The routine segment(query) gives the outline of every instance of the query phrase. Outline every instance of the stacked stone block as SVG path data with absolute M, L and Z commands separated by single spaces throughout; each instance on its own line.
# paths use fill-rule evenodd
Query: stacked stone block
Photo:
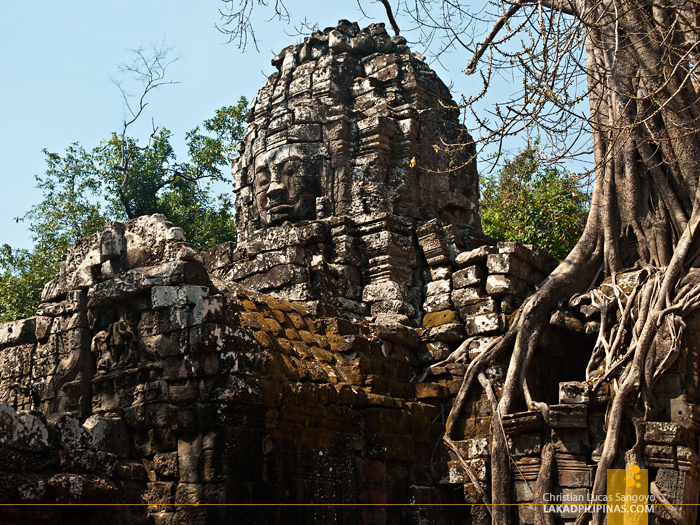
M 699 410 L 697 364 L 699 343 L 697 329 L 691 329 L 683 335 L 682 347 L 686 349 L 666 372 L 655 380 L 651 391 L 654 401 L 654 408 L 644 428 L 644 464 L 650 471 L 650 478 L 665 497 L 676 506 L 689 524 L 697 521 L 698 483 L 698 454 Z M 616 301 L 612 280 L 609 276 L 597 290 L 577 295 L 562 303 L 552 312 L 550 323 L 574 340 L 589 341 L 590 347 L 598 336 L 602 323 L 600 309 L 593 302 Z M 581 462 L 588 455 L 593 465 L 599 461 L 606 433 L 604 422 L 607 404 L 610 399 L 611 384 L 604 382 L 594 393 L 589 393 L 584 383 L 570 382 L 562 386 L 561 397 L 568 403 L 576 403 L 588 407 L 587 424 L 588 440 L 584 440 L 582 435 L 568 441 Z M 616 276 L 615 283 L 627 294 L 644 280 L 646 270 L 628 270 Z M 654 515 L 650 515 L 650 524 L 672 523 L 670 514 L 657 504 Z M 698 272 L 692 268 L 680 285 L 698 282 Z M 696 327 L 698 315 L 693 313 L 686 321 L 688 326 Z M 606 322 L 608 327 L 617 322 L 613 315 L 614 309 L 610 309 Z M 662 341 L 670 344 L 670 337 L 663 334 L 665 329 L 663 325 L 659 329 Z M 656 365 L 660 365 L 665 348 L 660 347 Z
M 425 289 L 425 299 L 421 309 L 424 313 L 422 324 L 427 330 L 436 356 L 444 356 L 449 351 L 455 350 L 465 339 L 470 338 L 468 351 L 475 353 L 484 348 L 485 339 L 501 334 L 507 329 L 509 317 L 557 265 L 557 261 L 540 249 L 518 243 L 495 242 L 471 232 L 463 232 L 453 226 L 433 220 L 417 229 L 418 241 L 429 267 L 429 275 Z
M 139 512 L 126 506 L 115 516 L 113 510 L 106 508 L 90 512 L 83 507 L 40 507 L 36 504 L 60 504 L 101 503 L 110 504 L 129 503 L 146 489 L 146 471 L 138 460 L 129 459 L 122 442 L 126 430 L 123 421 L 93 416 L 81 424 L 79 419 L 67 413 L 56 413 L 47 417 L 40 411 L 15 410 L 3 401 L 0 406 L 0 501 L 3 505 L 2 523 L 46 523 L 88 520 L 92 517 L 112 523 L 128 523 L 139 517 Z

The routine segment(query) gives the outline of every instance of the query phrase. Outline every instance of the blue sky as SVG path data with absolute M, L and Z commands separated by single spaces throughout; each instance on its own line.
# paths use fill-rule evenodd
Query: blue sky
M 0 173 L 2 188 L 0 195 L 0 244 L 7 243 L 14 247 L 31 247 L 31 241 L 25 225 L 14 221 L 42 198 L 33 175 L 44 173 L 45 165 L 42 149 L 60 153 L 74 141 L 90 149 L 120 127 L 125 112 L 119 91 L 108 79 L 117 73 L 117 65 L 130 60 L 129 49 L 164 41 L 182 58 L 170 67 L 171 76 L 180 84 L 162 87 L 151 97 L 148 112 L 134 129 L 134 136 L 147 138 L 152 119 L 173 132 L 176 151 L 184 157 L 184 133 L 213 115 L 217 108 L 235 103 L 242 94 L 251 99 L 273 69 L 269 61 L 280 49 L 299 40 L 284 33 L 294 28 L 284 24 L 264 21 L 267 17 L 261 11 L 257 24 L 260 53 L 252 50 L 242 53 L 215 29 L 220 3 L 216 0 L 162 0 L 109 2 L 64 0 L 60 2 L 0 2 L 0 53 L 3 69 L 0 81 Z M 385 21 L 383 7 L 365 2 L 366 11 L 374 20 L 363 19 L 355 1 L 338 2 L 289 0 L 287 4 L 296 20 L 306 18 L 324 27 L 335 25 L 339 19 L 357 20 L 363 27 L 374 21 Z M 466 57 L 454 54 L 446 58 L 447 70 L 433 65 L 446 84 L 453 82 L 456 94 L 477 89 L 476 79 L 460 73 Z

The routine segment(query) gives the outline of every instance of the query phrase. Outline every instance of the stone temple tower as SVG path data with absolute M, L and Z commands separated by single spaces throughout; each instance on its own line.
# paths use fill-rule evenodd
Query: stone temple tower
M 461 249 L 482 245 L 478 215 L 478 178 L 471 139 L 459 122 L 459 114 L 446 86 L 417 53 L 411 53 L 403 37 L 389 37 L 381 23 L 360 30 L 357 24 L 341 20 L 337 27 L 314 33 L 300 44 L 287 47 L 271 61 L 277 68 L 253 101 L 247 119 L 249 125 L 232 170 L 239 244 L 222 246 L 208 258 L 208 268 L 220 277 L 284 299 L 330 303 L 350 318 L 394 314 L 415 318 L 424 300 L 426 262 L 418 246 L 417 229 L 432 220 L 451 226 L 451 242 Z

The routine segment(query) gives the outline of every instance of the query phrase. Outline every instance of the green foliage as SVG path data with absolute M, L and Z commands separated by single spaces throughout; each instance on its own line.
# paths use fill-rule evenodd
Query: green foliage
M 228 194 L 216 196 L 212 191 L 211 182 L 228 180 L 220 169 L 230 164 L 237 144 L 243 134 L 247 100 L 242 96 L 236 105 L 219 109 L 213 118 L 203 121 L 204 134 L 198 127 L 186 134 L 188 159 L 179 163 L 170 142 L 171 133 L 164 128 L 154 132 L 146 145 L 140 147 L 136 139 L 115 134 L 90 151 L 75 143 L 68 147 L 62 155 L 44 150 L 48 169 L 43 177 L 37 176 L 38 186 L 43 192 L 43 200 L 19 220 L 27 221 L 35 245 L 32 250 L 17 250 L 5 245 L 0 248 L 0 323 L 33 315 L 39 303 L 44 284 L 58 275 L 59 263 L 65 259 L 67 249 L 77 239 L 102 230 L 103 224 L 110 220 L 124 221 L 141 215 L 162 213 L 175 225 L 183 228 L 186 238 L 199 252 L 236 237 L 233 204 Z
M 499 240 L 533 244 L 544 249 L 557 258 L 564 259 L 578 241 L 584 229 L 590 203 L 590 196 L 580 189 L 576 178 L 566 171 L 552 166 L 542 170 L 537 158 L 536 146 L 522 151 L 502 168 L 495 177 L 481 179 L 481 194 L 480 211 L 484 233 Z
M 40 300 L 41 292 L 45 283 L 58 276 L 60 263 L 65 257 L 65 249 L 53 249 L 45 243 L 39 243 L 31 251 L 23 249 L 13 250 L 7 243 L 0 248 L 0 323 L 6 322 L 29 317 L 35 313 Z

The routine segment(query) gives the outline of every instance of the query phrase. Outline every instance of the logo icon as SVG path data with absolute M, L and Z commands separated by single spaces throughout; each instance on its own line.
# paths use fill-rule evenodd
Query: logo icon
M 608 469 L 607 474 L 607 511 L 608 525 L 648 525 L 648 516 L 653 507 L 649 499 L 648 490 L 649 486 L 647 469 L 643 469 L 634 462 L 627 465 L 625 469 Z

